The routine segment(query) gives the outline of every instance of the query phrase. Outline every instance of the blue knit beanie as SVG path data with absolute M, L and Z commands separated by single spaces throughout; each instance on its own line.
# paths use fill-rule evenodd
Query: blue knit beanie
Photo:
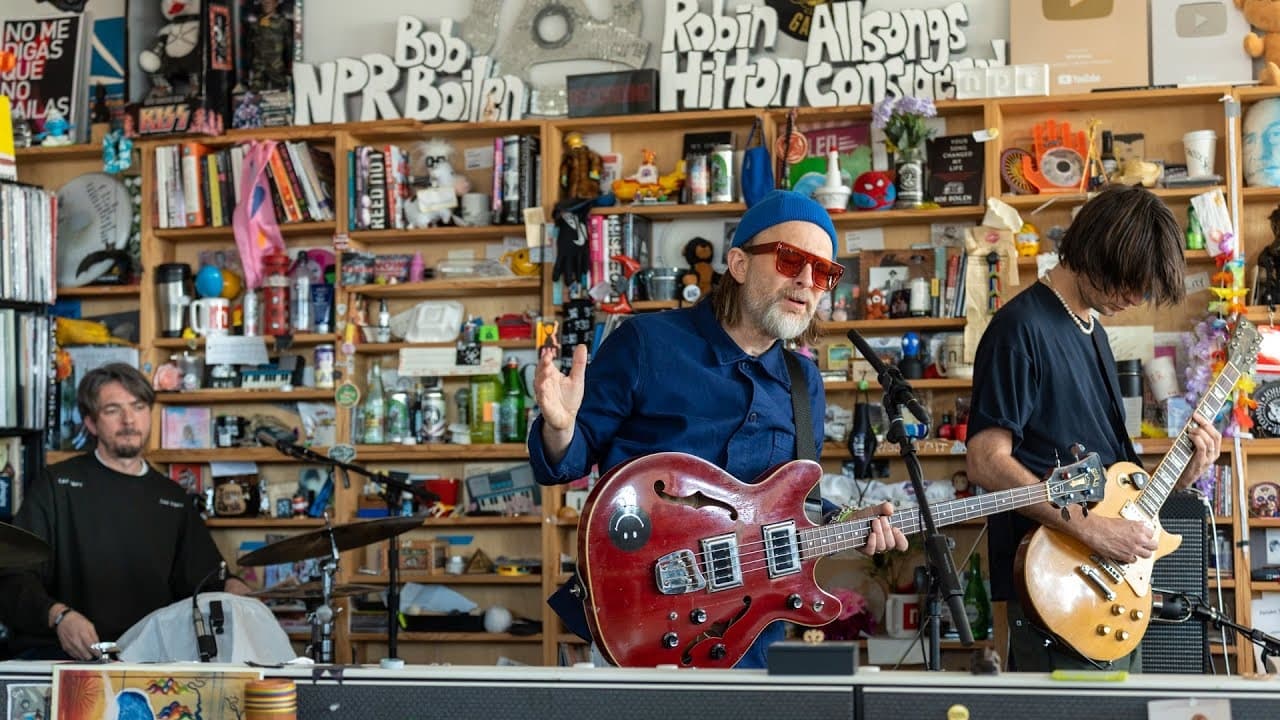
M 828 212 L 818 203 L 809 196 L 793 191 L 776 189 L 771 191 L 748 209 L 737 226 L 730 247 L 741 247 L 762 231 L 782 223 L 792 221 L 812 222 L 826 232 L 832 243 L 832 260 L 838 253 L 838 245 L 835 227 Z

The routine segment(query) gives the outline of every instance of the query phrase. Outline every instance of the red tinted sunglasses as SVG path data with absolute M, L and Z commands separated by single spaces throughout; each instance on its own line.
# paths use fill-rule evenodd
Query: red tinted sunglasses
M 805 251 L 783 242 L 772 242 L 758 245 L 744 246 L 743 250 L 750 254 L 757 254 L 775 253 L 775 269 L 782 275 L 792 278 L 798 277 L 807 263 L 813 266 L 813 285 L 826 292 L 834 288 L 846 269 L 841 265 Z

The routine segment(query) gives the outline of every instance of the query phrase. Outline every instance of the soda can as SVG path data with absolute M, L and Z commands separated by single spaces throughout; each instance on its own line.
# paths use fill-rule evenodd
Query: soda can
M 708 194 L 710 181 L 707 156 L 703 154 L 693 154 L 688 157 L 686 164 L 688 196 L 687 200 L 688 204 L 704 205 L 709 203 Z
M 331 389 L 335 387 L 335 373 L 334 369 L 335 357 L 335 348 L 333 344 L 320 344 L 315 347 L 314 354 L 315 387 L 319 389 Z
M 710 184 L 709 199 L 711 203 L 733 202 L 734 198 L 733 155 L 733 146 L 728 144 L 720 144 L 715 146 L 709 161 Z
M 262 336 L 262 314 L 259 294 L 252 290 L 245 290 L 242 302 L 242 335 L 247 336 Z
M 410 411 L 407 392 L 398 391 L 390 394 L 387 404 L 386 439 L 388 443 L 400 443 L 410 436 L 409 426 L 410 422 Z

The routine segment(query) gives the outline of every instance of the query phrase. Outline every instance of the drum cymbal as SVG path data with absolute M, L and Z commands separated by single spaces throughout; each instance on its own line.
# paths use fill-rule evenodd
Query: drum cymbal
M 324 557 L 330 554 L 330 535 L 340 552 L 354 549 L 387 539 L 421 526 L 426 516 L 399 516 L 360 521 L 321 529 L 290 537 L 255 550 L 239 558 L 237 562 L 241 566 L 261 566 Z
M 305 600 L 322 599 L 322 583 L 318 581 L 310 581 L 305 583 L 281 583 L 271 587 L 249 593 L 248 596 L 262 599 L 292 599 Z M 334 599 L 363 595 L 387 589 L 381 586 L 353 584 L 335 584 L 330 597 Z
M 0 522 L 0 568 L 16 568 L 39 564 L 49 559 L 49 548 L 48 544 L 35 535 L 15 526 Z

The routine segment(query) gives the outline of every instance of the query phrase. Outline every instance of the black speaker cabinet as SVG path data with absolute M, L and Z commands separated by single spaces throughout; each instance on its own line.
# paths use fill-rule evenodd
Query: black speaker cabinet
M 1178 492 L 1171 495 L 1161 509 L 1160 520 L 1165 531 L 1183 536 L 1180 548 L 1156 562 L 1153 569 L 1152 587 L 1197 596 L 1208 601 L 1207 560 L 1213 538 L 1207 520 L 1207 509 L 1198 495 L 1187 492 Z M 1194 617 L 1185 622 L 1172 624 L 1152 621 L 1141 643 L 1143 672 L 1152 673 L 1189 673 L 1210 671 L 1210 657 L 1208 647 L 1208 629 L 1204 623 Z

